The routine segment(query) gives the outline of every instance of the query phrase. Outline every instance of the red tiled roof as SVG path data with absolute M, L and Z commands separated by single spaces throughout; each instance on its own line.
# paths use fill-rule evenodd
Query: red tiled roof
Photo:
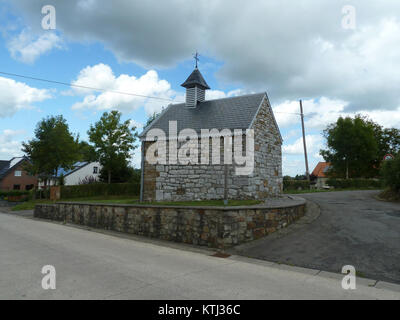
M 328 162 L 319 162 L 312 173 L 312 175 L 321 178 L 326 177 L 325 172 L 325 171 L 331 164 Z

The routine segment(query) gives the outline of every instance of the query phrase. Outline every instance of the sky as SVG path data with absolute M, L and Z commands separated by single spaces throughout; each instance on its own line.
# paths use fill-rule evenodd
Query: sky
M 194 68 L 193 52 L 199 51 L 200 55 L 199 69 L 211 88 L 207 93 L 207 100 L 258 92 L 267 92 L 283 137 L 283 175 L 293 175 L 305 173 L 299 106 L 299 99 L 303 100 L 307 144 L 311 171 L 321 159 L 319 151 L 325 144 L 322 131 L 340 116 L 366 115 L 383 126 L 400 128 L 400 2 L 396 0 L 377 1 L 373 0 L 254 0 L 250 1 L 226 0 L 174 0 L 156 1 L 116 0 L 112 1 L 90 0 L 65 1 L 45 0 L 0 0 L 0 160 L 22 155 L 21 143 L 33 138 L 35 126 L 43 117 L 62 114 L 67 120 L 71 131 L 86 140 L 88 127 L 100 119 L 103 112 L 117 109 L 141 131 L 147 117 L 171 103 L 184 101 L 185 90 L 181 86 Z M 128 95 L 70 87 L 2 74 L 10 73 L 109 90 L 162 98 L 167 100 L 149 99 Z M 140 167 L 140 153 L 136 150 L 132 160 L 133 166 Z M 55 16 L 50 16 L 46 8 L 50 4 L 55 10 Z

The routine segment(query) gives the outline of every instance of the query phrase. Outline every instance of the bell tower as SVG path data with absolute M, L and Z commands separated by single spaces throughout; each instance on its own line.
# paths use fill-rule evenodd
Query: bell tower
M 197 51 L 194 57 L 196 62 L 195 69 L 187 79 L 181 86 L 186 88 L 186 107 L 191 108 L 196 108 L 199 103 L 205 101 L 205 96 L 206 90 L 210 89 L 210 88 L 204 79 L 202 75 L 198 69 L 198 65 L 199 57 Z

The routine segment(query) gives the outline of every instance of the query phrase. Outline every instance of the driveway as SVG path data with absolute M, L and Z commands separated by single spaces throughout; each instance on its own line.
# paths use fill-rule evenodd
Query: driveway
M 374 198 L 378 193 L 377 191 L 347 191 L 345 192 L 336 192 L 305 194 L 301 196 L 319 205 L 322 213 L 312 224 L 306 224 L 282 237 L 267 237 L 252 244 L 240 246 L 235 250 L 246 256 L 297 266 L 319 269 L 339 273 L 344 265 L 353 265 L 360 276 L 397 283 L 400 283 L 400 204 L 379 201 Z

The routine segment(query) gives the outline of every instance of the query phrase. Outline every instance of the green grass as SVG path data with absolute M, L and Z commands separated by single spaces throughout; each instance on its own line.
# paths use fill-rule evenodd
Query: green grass
M 132 196 L 131 197 L 125 196 L 114 196 L 102 197 L 97 196 L 97 197 L 80 198 L 68 199 L 62 199 L 56 202 L 88 202 L 101 203 L 122 204 L 133 204 L 138 203 L 138 197 Z M 28 201 L 17 205 L 12 208 L 12 211 L 33 210 L 36 204 L 48 203 L 50 204 L 55 202 L 48 200 L 36 200 L 34 201 Z
M 110 196 L 108 197 L 98 197 L 82 198 L 68 199 L 66 200 L 62 199 L 56 202 L 80 202 L 112 204 L 138 204 L 140 200 L 136 197 L 118 196 Z M 221 200 L 211 200 L 207 201 L 193 201 L 171 202 L 148 202 L 143 204 L 153 205 L 172 206 L 224 206 L 224 202 Z M 30 201 L 19 204 L 13 207 L 12 210 L 13 211 L 33 210 L 36 204 L 48 203 L 49 204 L 53 203 L 53 201 L 47 200 L 38 200 L 34 201 Z M 262 203 L 262 201 L 254 200 L 229 200 L 228 206 L 247 206 L 256 205 Z
M 13 207 L 11 208 L 13 209 L 10 210 L 15 211 L 32 210 L 36 204 L 45 203 L 52 203 L 52 201 L 48 200 L 37 200 L 35 201 L 30 201 L 24 202 Z
M 189 201 L 167 202 L 154 202 L 144 203 L 147 204 L 153 205 L 172 206 L 224 206 L 224 204 L 223 200 L 205 200 L 203 201 Z M 229 200 L 228 202 L 228 206 L 247 206 L 256 205 L 262 203 L 262 201 L 256 200 Z
M 396 192 L 389 189 L 385 189 L 382 193 L 379 194 L 379 198 L 386 201 L 393 202 L 400 202 L 400 192 Z
M 378 191 L 380 189 L 372 188 L 340 188 L 342 189 L 337 188 L 335 189 L 327 189 L 329 190 L 323 189 L 319 189 L 301 190 L 292 190 L 284 191 L 284 194 L 298 194 L 313 193 L 330 192 L 349 191 L 368 190 L 376 190 Z

